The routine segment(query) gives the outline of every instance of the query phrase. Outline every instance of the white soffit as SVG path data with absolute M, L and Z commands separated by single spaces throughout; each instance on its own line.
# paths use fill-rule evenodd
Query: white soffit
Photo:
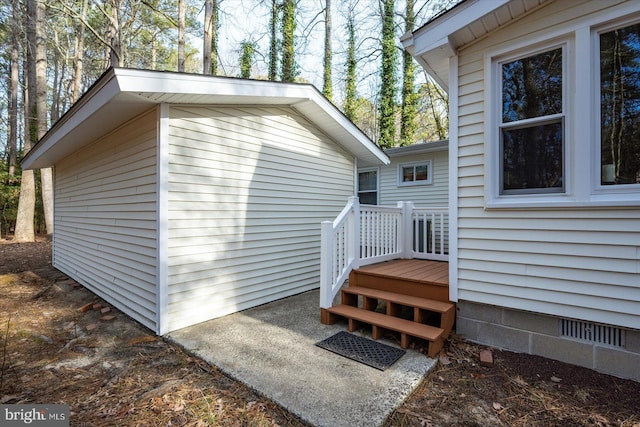
M 416 59 L 431 76 L 437 82 L 448 92 L 449 76 L 449 58 L 454 55 L 459 48 L 469 44 L 485 36 L 496 29 L 517 19 L 537 8 L 548 0 L 466 0 L 426 24 L 412 33 L 406 33 L 401 39 L 402 44 Z
M 296 84 L 154 71 L 115 68 L 107 71 L 87 92 L 48 132 L 23 160 L 22 165 L 26 170 L 51 166 L 60 160 L 147 110 L 161 103 L 178 104 L 243 105 L 273 105 L 293 108 L 351 153 L 362 160 L 379 164 L 389 162 L 388 157 L 333 105 L 311 85 Z

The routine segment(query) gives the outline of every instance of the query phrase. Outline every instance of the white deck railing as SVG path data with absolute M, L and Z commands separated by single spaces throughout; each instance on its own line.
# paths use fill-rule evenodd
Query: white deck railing
M 448 261 L 448 208 L 417 208 L 410 202 L 398 202 L 397 206 L 382 206 L 360 205 L 357 197 L 351 197 L 343 210 L 334 221 L 322 222 L 321 239 L 320 304 L 323 309 L 331 307 L 334 298 L 352 270 L 362 266 L 399 258 L 415 258 Z

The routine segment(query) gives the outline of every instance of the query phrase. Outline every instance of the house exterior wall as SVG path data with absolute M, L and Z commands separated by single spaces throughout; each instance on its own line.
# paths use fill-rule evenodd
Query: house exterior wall
M 522 313 L 533 312 L 558 318 L 571 318 L 628 328 L 628 334 L 636 336 L 640 325 L 640 208 L 620 206 L 611 209 L 602 205 L 564 206 L 539 206 L 534 209 L 487 206 L 487 185 L 491 184 L 487 162 L 494 154 L 486 151 L 491 145 L 486 136 L 493 134 L 489 112 L 492 107 L 486 96 L 490 73 L 485 68 L 489 52 L 506 51 L 511 46 L 522 46 L 551 37 L 573 40 L 573 34 L 589 32 L 603 12 L 611 19 L 617 7 L 613 2 L 570 2 L 556 1 L 544 6 L 522 19 L 459 51 L 457 74 L 458 85 L 457 197 L 458 238 L 457 243 L 457 289 L 459 301 L 458 332 L 474 340 L 505 348 L 531 352 L 570 361 L 534 346 L 531 329 L 522 337 L 521 345 L 510 342 L 502 318 L 504 310 Z M 567 150 L 569 171 L 592 166 L 580 163 L 582 150 L 590 150 L 588 142 L 574 139 L 590 126 L 590 121 L 574 116 L 581 107 L 572 92 L 569 108 L 568 135 L 574 140 Z M 576 80 L 591 64 L 576 64 L 568 70 L 569 79 Z M 620 349 L 636 356 L 626 359 L 637 364 L 639 348 Z M 483 329 L 492 324 L 497 332 L 490 341 Z M 627 376 L 628 368 L 620 368 L 618 375 Z M 574 182 L 574 193 L 583 184 Z M 573 363 L 581 364 L 574 354 Z M 629 9 L 629 3 L 620 7 Z
M 319 287 L 320 223 L 337 215 L 354 191 L 354 159 L 306 120 L 289 109 L 259 107 L 171 106 L 169 132 L 168 225 L 168 331 L 173 330 Z
M 391 164 L 379 167 L 379 205 L 395 205 L 400 201 L 412 201 L 415 206 L 444 207 L 448 206 L 448 150 L 404 155 L 391 157 Z M 432 165 L 432 184 L 407 186 L 398 186 L 398 166 L 403 164 L 430 160 Z
M 53 260 L 54 266 L 142 324 L 155 330 L 156 308 L 156 111 L 151 110 L 64 159 L 55 165 Z

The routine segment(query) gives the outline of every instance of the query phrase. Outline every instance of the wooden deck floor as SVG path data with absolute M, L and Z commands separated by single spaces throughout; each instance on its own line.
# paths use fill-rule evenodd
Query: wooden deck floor
M 433 284 L 448 287 L 449 283 L 449 277 L 448 262 L 413 259 L 400 259 L 362 267 L 358 270 L 390 278 L 398 278 L 408 280 Z

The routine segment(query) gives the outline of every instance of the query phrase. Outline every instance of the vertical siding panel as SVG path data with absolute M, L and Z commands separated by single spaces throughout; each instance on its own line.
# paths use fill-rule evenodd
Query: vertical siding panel
M 55 212 L 53 250 L 53 265 L 144 325 L 155 330 L 156 316 L 155 312 L 156 238 L 156 140 L 155 111 L 150 111 L 61 161 L 55 168 Z
M 315 288 L 319 287 L 320 222 L 336 216 L 354 191 L 353 158 L 311 124 L 291 110 L 272 107 L 171 107 L 170 126 L 168 266 L 168 311 L 170 315 L 169 331 Z

